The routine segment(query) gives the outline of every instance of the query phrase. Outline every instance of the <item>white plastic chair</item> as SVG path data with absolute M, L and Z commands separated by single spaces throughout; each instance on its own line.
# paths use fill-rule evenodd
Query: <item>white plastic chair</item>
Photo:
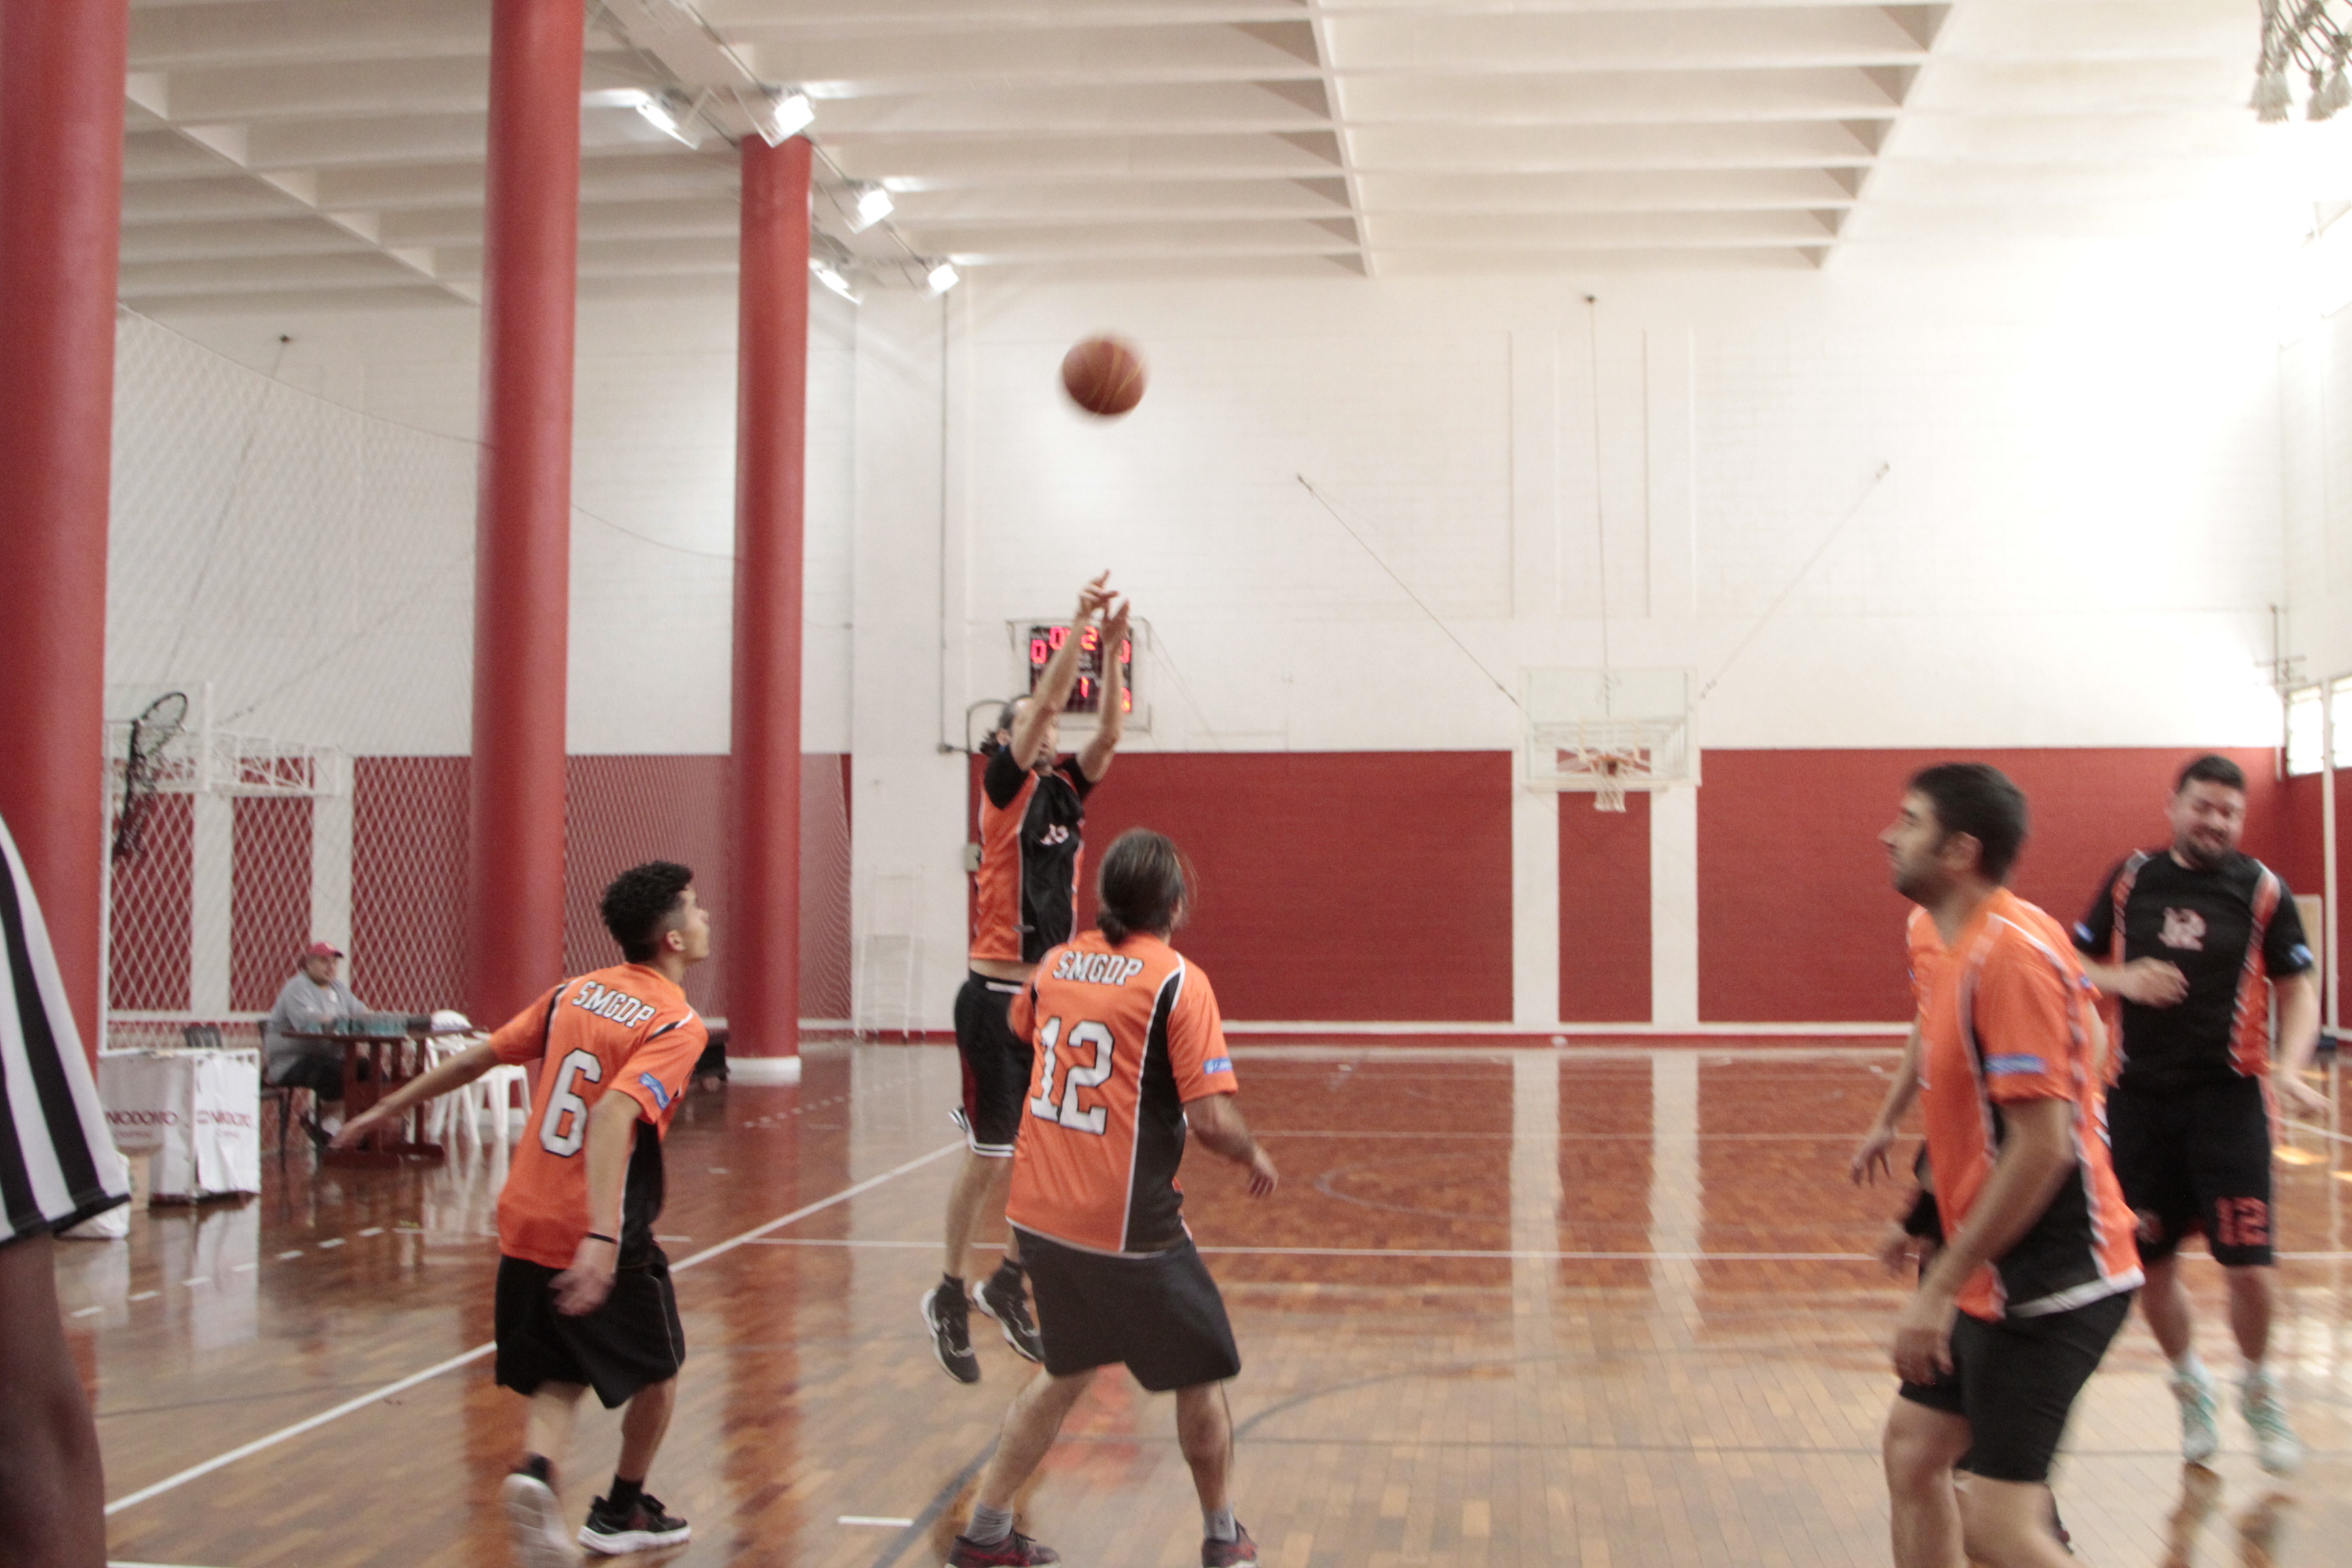
M 478 1148 L 487 1148 L 488 1138 L 482 1124 L 487 1118 L 502 1149 L 510 1147 L 515 1130 L 512 1117 L 528 1114 L 528 1074 L 523 1067 L 501 1064 L 494 1067 L 479 1078 L 433 1102 L 427 1113 L 428 1137 L 439 1142 L 446 1130 L 453 1137 L 459 1131 L 470 1137 Z M 481 1038 L 480 1035 L 436 1037 L 426 1043 L 432 1067 L 469 1048 Z M 516 1100 L 522 1102 L 519 1112 L 513 1108 Z
M 514 1117 L 528 1114 L 528 1076 L 524 1067 L 500 1064 L 448 1098 L 459 1103 L 455 1108 L 479 1147 L 488 1147 L 488 1136 L 495 1135 L 502 1150 L 509 1148 L 515 1132 Z M 517 1098 L 525 1101 L 520 1112 L 512 1107 Z M 486 1120 L 490 1131 L 487 1135 L 483 1130 Z
M 428 1142 L 442 1142 L 450 1130 L 451 1118 L 457 1102 L 466 1098 L 468 1091 L 462 1089 L 429 1101 L 424 1110 L 424 1136 Z M 463 1037 L 439 1037 L 422 1041 L 425 1069 L 430 1070 L 466 1048 L 471 1041 Z

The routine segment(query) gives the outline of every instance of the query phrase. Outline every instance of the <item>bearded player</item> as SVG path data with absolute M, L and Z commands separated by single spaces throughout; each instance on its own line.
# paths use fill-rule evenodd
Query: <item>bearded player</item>
M 2278 875 L 2239 848 L 2246 808 L 2244 773 L 2228 758 L 2210 753 L 2187 763 L 2168 803 L 2172 845 L 2130 855 L 2112 872 L 2074 934 L 2090 979 L 2118 1001 L 2120 1068 L 2107 1100 L 2116 1173 L 2139 1221 L 2147 1277 L 2141 1310 L 2171 1365 L 2185 1461 L 2205 1464 L 2220 1447 L 2217 1389 L 2194 1346 L 2192 1306 L 2178 1273 L 2177 1247 L 2199 1231 L 2227 1279 L 2231 1330 L 2245 1365 L 2240 1402 L 2265 1469 L 2291 1474 L 2303 1458 L 2268 1352 L 2275 1285 L 2272 1170 L 2274 1089 L 2306 1114 L 2325 1119 L 2330 1106 L 2301 1079 L 2318 1041 L 2320 1007 L 2313 958 L 2291 893 Z M 2273 1072 L 2270 1000 L 2278 996 L 2277 1067 Z

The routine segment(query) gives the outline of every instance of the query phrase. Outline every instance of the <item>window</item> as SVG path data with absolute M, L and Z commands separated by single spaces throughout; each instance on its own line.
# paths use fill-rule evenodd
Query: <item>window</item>
M 2286 699 L 2285 751 L 2286 772 L 2289 777 L 2316 773 L 2322 770 L 2324 724 L 2321 687 L 2310 686 L 2289 692 Z

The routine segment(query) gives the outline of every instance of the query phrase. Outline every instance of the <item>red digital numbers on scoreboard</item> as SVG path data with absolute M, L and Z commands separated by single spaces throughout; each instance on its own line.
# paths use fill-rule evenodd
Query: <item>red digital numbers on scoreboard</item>
M 1078 677 L 1065 711 L 1088 714 L 1099 712 L 1104 669 L 1101 631 L 1089 626 L 1081 635 L 1077 657 Z M 1032 626 L 1028 630 L 1028 689 L 1034 692 L 1050 661 L 1069 639 L 1070 628 L 1066 626 Z M 1134 710 L 1133 673 L 1133 638 L 1123 638 L 1116 652 L 1122 680 L 1121 711 L 1130 713 Z

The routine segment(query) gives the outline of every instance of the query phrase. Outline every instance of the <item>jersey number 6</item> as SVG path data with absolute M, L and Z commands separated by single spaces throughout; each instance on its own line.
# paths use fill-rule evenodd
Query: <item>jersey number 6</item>
M 1114 1068 L 1115 1040 L 1109 1027 L 1097 1021 L 1081 1021 L 1068 1031 L 1067 1044 L 1074 1055 L 1082 1046 L 1094 1047 L 1091 1061 L 1086 1066 L 1058 1063 L 1057 1048 L 1062 1042 L 1063 1019 L 1055 1017 L 1047 1020 L 1037 1032 L 1042 1058 L 1037 1094 L 1028 1101 L 1028 1110 L 1042 1121 L 1053 1121 L 1067 1129 L 1100 1135 L 1106 1131 L 1107 1109 L 1099 1104 L 1081 1110 L 1078 1091 L 1101 1085 L 1110 1078 Z M 1055 1099 L 1055 1078 L 1059 1067 L 1067 1068 L 1059 1104 Z
M 562 1062 L 552 1085 L 539 1136 L 543 1148 L 558 1157 L 569 1157 L 578 1152 L 585 1140 L 588 1107 L 585 1101 L 572 1090 L 576 1079 L 584 1078 L 590 1084 L 601 1081 L 602 1063 L 593 1052 L 575 1048 Z M 504 1116 L 504 1107 L 498 1107 L 496 1113 Z

